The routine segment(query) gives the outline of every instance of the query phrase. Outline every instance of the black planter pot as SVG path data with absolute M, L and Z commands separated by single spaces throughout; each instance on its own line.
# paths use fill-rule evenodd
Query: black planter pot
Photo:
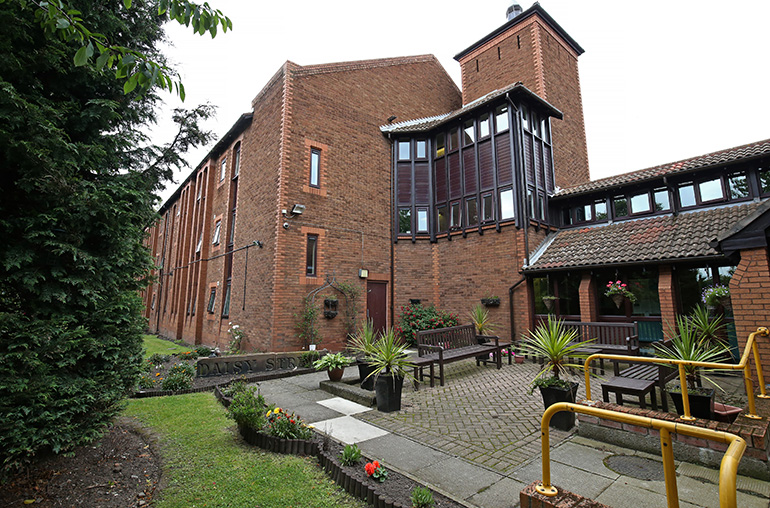
M 368 377 L 374 371 L 374 367 L 372 367 L 369 363 L 365 362 L 359 362 L 358 365 L 360 380 L 360 384 L 361 388 L 370 391 L 374 391 L 374 383 L 375 379 L 374 376 Z
M 401 410 L 401 395 L 403 383 L 403 377 L 398 377 L 391 374 L 380 374 L 375 381 L 375 392 L 377 409 L 382 412 L 392 412 Z
M 556 403 L 563 402 L 574 403 L 576 398 L 576 394 L 578 387 L 578 383 L 572 382 L 569 389 L 554 386 L 550 387 L 539 387 L 543 400 L 545 409 Z M 560 411 L 552 416 L 549 426 L 561 430 L 567 431 L 573 428 L 575 424 L 575 413 L 570 411 Z
M 709 419 L 713 419 L 714 402 L 715 388 L 705 389 L 701 388 L 699 391 L 707 393 L 695 393 L 688 390 L 688 396 L 691 416 L 698 418 Z M 684 415 L 684 408 L 681 391 L 668 391 L 674 403 L 676 410 L 679 415 Z

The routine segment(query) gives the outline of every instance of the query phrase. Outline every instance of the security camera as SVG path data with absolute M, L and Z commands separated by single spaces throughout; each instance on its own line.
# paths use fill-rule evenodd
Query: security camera
M 288 222 L 284 222 L 283 224 L 283 228 L 285 229 L 289 229 L 289 224 Z

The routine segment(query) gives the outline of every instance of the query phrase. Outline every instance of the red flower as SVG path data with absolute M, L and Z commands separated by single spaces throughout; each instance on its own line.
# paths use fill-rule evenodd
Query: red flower
M 371 476 L 373 474 L 376 469 L 372 463 L 367 463 L 365 466 L 365 472 L 366 472 L 368 476 Z

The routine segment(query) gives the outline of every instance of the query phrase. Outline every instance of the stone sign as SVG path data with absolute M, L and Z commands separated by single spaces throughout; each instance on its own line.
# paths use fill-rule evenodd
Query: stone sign
M 198 359 L 196 377 L 205 377 L 229 375 L 242 375 L 254 373 L 288 370 L 293 370 L 299 367 L 301 352 L 289 352 L 287 353 L 267 353 L 212 357 Z

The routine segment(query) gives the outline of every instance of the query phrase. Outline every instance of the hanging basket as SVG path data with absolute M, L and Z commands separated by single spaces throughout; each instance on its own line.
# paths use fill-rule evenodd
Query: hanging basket
M 549 312 L 553 309 L 554 303 L 554 299 L 550 298 L 545 298 L 545 297 L 542 299 L 545 306 Z
M 620 308 L 623 303 L 625 302 L 626 298 L 624 295 L 620 294 L 614 294 L 610 296 L 612 300 L 615 304 L 617 308 Z

